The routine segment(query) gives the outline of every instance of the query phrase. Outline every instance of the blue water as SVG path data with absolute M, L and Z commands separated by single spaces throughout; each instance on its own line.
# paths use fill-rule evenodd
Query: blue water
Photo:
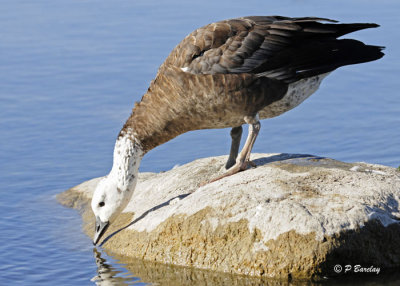
M 310 153 L 346 161 L 366 161 L 396 167 L 400 165 L 400 80 L 400 47 L 399 22 L 400 3 L 396 0 L 367 1 L 353 0 L 321 1 L 317 0 L 247 1 L 218 1 L 86 0 L 38 0 L 34 1 L 2 0 L 0 4 L 0 252 L 0 285 L 94 285 L 92 278 L 98 274 L 90 239 L 82 233 L 80 217 L 75 211 L 61 207 L 55 200 L 56 194 L 85 180 L 106 174 L 110 170 L 114 140 L 135 102 L 139 100 L 164 59 L 175 45 L 188 33 L 197 27 L 217 20 L 247 15 L 274 15 L 303 16 L 307 15 L 329 17 L 346 22 L 378 22 L 382 27 L 357 33 L 353 36 L 368 43 L 387 46 L 386 55 L 381 61 L 342 68 L 329 76 L 323 83 L 319 91 L 299 107 L 283 116 L 262 122 L 262 130 L 254 148 L 254 152 Z M 230 145 L 229 130 L 206 130 L 185 134 L 151 151 L 143 160 L 140 170 L 156 172 L 203 157 L 226 154 Z M 134 283 L 141 279 L 128 271 L 117 260 L 102 253 L 118 283 Z

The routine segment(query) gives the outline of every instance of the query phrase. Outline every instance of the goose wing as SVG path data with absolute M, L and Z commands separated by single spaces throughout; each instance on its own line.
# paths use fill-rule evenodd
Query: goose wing
M 342 65 L 376 59 L 379 47 L 374 47 L 374 54 L 371 59 L 354 60 L 354 55 L 347 56 L 349 63 L 340 59 L 349 52 L 348 45 L 352 46 L 351 50 L 356 51 L 367 45 L 354 40 L 337 40 L 336 38 L 348 33 L 367 28 L 375 27 L 379 25 L 366 23 L 354 24 L 334 24 L 338 21 L 329 19 L 313 17 L 293 18 L 278 16 L 252 16 L 212 23 L 196 30 L 190 34 L 171 52 L 164 65 L 174 65 L 189 73 L 198 74 L 251 73 L 290 82 L 312 75 L 330 71 Z

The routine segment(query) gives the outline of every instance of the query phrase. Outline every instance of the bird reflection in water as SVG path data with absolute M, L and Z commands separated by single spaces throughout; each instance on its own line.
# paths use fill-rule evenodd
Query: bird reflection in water
M 94 256 L 97 267 L 97 275 L 92 278 L 91 281 L 98 285 L 104 286 L 109 285 L 148 285 L 139 281 L 141 278 L 135 277 L 128 273 L 124 273 L 120 270 L 111 265 L 106 263 L 106 259 L 102 257 L 102 253 L 95 248 L 94 247 L 93 252 Z

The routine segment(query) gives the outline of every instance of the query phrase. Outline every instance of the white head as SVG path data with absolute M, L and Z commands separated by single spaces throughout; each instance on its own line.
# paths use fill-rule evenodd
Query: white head
M 136 185 L 138 170 L 143 154 L 142 150 L 139 144 L 135 142 L 133 135 L 129 132 L 119 137 L 115 144 L 114 153 L 114 160 L 112 169 L 109 174 L 98 183 L 92 198 L 91 206 L 96 218 L 96 222 L 95 233 L 93 243 L 96 244 L 105 232 L 110 224 L 115 221 L 118 216 L 122 212 L 129 202 L 131 198 Z

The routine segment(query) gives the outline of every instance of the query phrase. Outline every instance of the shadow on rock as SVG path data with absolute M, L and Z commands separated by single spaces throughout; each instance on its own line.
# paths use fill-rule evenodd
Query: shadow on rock
M 174 199 L 179 199 L 179 200 L 183 199 L 191 194 L 192 193 L 189 193 L 180 195 L 177 196 L 172 198 L 167 201 L 152 208 L 143 213 L 142 215 L 131 222 L 127 225 L 115 231 L 106 237 L 99 246 L 102 247 L 108 240 L 121 231 L 127 228 L 136 223 L 144 218 L 150 213 L 161 208 L 169 205 L 171 201 L 176 200 Z

